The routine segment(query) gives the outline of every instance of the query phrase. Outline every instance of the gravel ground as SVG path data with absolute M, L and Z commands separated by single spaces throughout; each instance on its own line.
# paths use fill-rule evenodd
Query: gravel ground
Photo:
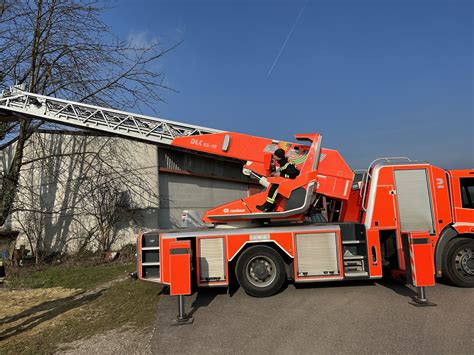
M 62 345 L 57 353 L 58 354 L 73 355 L 89 355 L 93 354 L 110 355 L 115 354 L 142 355 L 147 355 L 152 354 L 151 349 L 151 341 L 153 330 L 151 329 L 146 329 L 138 331 L 135 329 L 122 328 L 111 331 L 85 339 L 83 339 Z

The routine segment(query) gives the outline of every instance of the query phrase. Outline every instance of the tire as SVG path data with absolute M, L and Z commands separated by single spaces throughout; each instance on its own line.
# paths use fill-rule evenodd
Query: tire
M 255 297 L 267 297 L 276 294 L 282 287 L 286 280 L 286 270 L 285 263 L 279 253 L 270 247 L 262 245 L 258 246 L 253 246 L 247 249 L 241 254 L 236 263 L 235 272 L 237 279 L 240 285 L 245 291 L 248 294 Z
M 447 280 L 452 284 L 459 287 L 472 288 L 474 287 L 474 239 L 468 238 L 457 238 L 448 243 L 447 248 L 443 262 L 443 273 Z

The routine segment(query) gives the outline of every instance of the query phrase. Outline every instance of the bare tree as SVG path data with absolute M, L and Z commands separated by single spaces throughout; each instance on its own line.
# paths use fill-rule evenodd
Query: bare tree
M 46 215 L 41 213 L 38 213 L 34 211 L 28 211 L 23 214 L 22 217 L 17 219 L 18 224 L 26 237 L 28 241 L 29 247 L 32 253 L 35 258 L 35 262 L 38 263 L 41 261 L 44 255 L 44 227 Z
M 141 221 L 140 210 L 158 207 L 158 193 L 154 178 L 156 178 L 156 161 L 152 158 L 144 161 L 136 158 L 135 152 L 139 151 L 147 157 L 155 148 L 146 144 L 124 140 L 119 138 L 77 133 L 73 132 L 61 134 L 41 131 L 32 136 L 26 149 L 14 208 L 12 210 L 14 220 L 28 239 L 32 251 L 38 262 L 50 251 L 63 252 L 72 251 L 81 253 L 86 250 L 109 251 L 122 236 L 124 230 L 136 229 Z
M 161 100 L 162 89 L 169 89 L 163 82 L 164 77 L 161 72 L 157 72 L 155 64 L 162 56 L 175 47 L 164 49 L 154 40 L 144 44 L 118 38 L 111 33 L 100 17 L 108 8 L 96 0 L 73 1 L 69 0 L 6 0 L 0 22 L 0 86 L 6 87 L 12 84 L 26 84 L 29 91 L 40 94 L 57 96 L 114 108 L 129 108 L 144 105 L 151 107 Z M 3 171 L 0 198 L 0 226 L 2 226 L 12 211 L 23 161 L 25 146 L 31 136 L 43 123 L 24 117 L 0 117 L 0 145 L 7 145 L 15 142 L 15 150 L 9 168 Z
M 88 189 L 90 192 L 88 202 L 85 206 L 85 210 L 94 220 L 91 226 L 96 232 L 91 234 L 97 243 L 98 251 L 103 252 L 110 251 L 112 247 L 120 236 L 118 232 L 119 224 L 129 220 L 133 220 L 135 210 L 126 186 L 120 183 L 120 179 L 110 179 L 109 174 L 100 174 L 97 179 L 89 180 L 88 185 Z

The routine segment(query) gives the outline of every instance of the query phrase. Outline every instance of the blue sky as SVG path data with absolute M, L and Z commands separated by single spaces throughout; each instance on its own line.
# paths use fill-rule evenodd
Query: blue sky
M 104 16 L 114 33 L 140 41 L 159 41 L 166 47 L 183 40 L 182 44 L 165 57 L 158 68 L 166 73 L 166 83 L 180 93 L 163 92 L 167 104 L 159 104 L 156 109 L 161 117 L 216 128 L 278 139 L 291 140 L 294 133 L 318 132 L 323 134 L 325 147 L 339 150 L 352 168 L 365 168 L 372 159 L 385 156 L 408 156 L 447 168 L 474 168 L 473 65 L 474 2 L 450 0 L 377 1 L 307 0 L 280 1 L 182 0 L 166 1 L 137 0 L 133 1 L 113 1 L 115 7 Z

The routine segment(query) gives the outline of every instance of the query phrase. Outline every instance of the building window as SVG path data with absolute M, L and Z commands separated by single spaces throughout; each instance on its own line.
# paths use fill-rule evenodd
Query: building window
M 474 178 L 460 178 L 460 182 L 462 198 L 462 207 L 465 208 L 474 209 Z

